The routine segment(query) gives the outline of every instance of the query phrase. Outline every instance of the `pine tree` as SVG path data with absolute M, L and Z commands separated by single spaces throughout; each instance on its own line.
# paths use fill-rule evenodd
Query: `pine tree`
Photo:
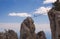
M 58 0 L 54 3 L 53 4 L 53 8 L 58 11 L 60 11 L 60 0 Z

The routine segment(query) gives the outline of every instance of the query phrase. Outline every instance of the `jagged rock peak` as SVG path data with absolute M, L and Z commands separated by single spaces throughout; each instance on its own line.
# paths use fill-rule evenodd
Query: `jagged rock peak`
M 27 17 L 23 22 L 27 28 L 28 27 L 30 29 L 30 33 L 31 31 L 32 33 L 35 31 L 35 27 L 33 19 L 31 17 Z
M 27 23 L 31 23 L 29 22 L 34 23 L 33 19 L 31 17 L 27 17 L 23 22 Z

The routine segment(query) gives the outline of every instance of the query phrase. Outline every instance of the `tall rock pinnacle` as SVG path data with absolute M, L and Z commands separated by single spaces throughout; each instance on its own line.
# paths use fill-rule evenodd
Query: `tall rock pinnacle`
M 21 26 L 20 35 L 20 39 L 36 39 L 35 28 L 34 22 L 31 17 L 27 17 L 22 23 Z

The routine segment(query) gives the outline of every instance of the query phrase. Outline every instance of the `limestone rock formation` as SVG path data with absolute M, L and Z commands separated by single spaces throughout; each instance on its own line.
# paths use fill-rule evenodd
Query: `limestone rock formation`
M 5 32 L 0 32 L 0 39 L 18 39 L 18 37 L 16 33 L 12 30 L 9 30 Z
M 41 31 L 37 33 L 38 39 L 46 39 L 46 36 L 44 32 L 42 31 Z
M 42 31 L 37 34 L 35 32 L 35 27 L 33 19 L 31 17 L 27 17 L 22 23 L 21 25 L 20 34 L 20 39 L 46 39 L 44 32 Z
M 16 34 L 13 30 L 9 30 L 5 33 L 6 35 L 6 39 L 18 39 L 17 32 Z
M 50 22 L 50 24 L 52 35 L 52 39 L 60 39 L 60 0 L 58 0 L 54 3 L 53 4 L 54 6 L 53 7 L 48 13 L 49 18 Z
M 20 39 L 36 39 L 35 28 L 34 22 L 31 17 L 27 17 L 22 23 L 21 25 L 20 34 Z
M 6 39 L 6 37 L 3 32 L 0 32 L 0 39 Z
M 48 14 L 50 22 L 50 26 L 52 34 L 52 39 L 57 39 L 55 38 L 56 36 L 56 26 L 55 17 L 54 10 L 51 10 L 51 12 L 50 10 Z

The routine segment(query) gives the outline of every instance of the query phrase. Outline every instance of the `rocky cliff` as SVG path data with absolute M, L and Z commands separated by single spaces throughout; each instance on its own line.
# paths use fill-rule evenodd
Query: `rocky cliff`
M 52 39 L 60 39 L 60 0 L 57 0 L 54 4 L 53 2 L 53 6 L 52 9 L 48 12 L 48 16 L 50 21 L 50 26 L 52 34 Z

